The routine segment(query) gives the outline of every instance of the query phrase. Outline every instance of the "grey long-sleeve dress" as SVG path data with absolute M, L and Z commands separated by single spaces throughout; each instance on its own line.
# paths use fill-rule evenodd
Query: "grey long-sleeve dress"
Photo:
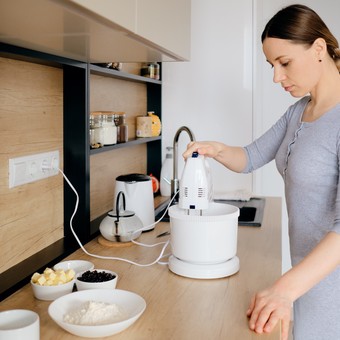
M 302 115 L 310 97 L 308 96 L 301 99 L 289 108 L 276 124 L 261 137 L 245 148 L 248 159 L 248 163 L 244 172 L 250 172 L 275 159 L 277 168 L 284 181 L 289 224 L 290 250 L 293 265 L 302 260 L 320 241 L 329 232 L 340 233 L 340 103 L 313 122 L 301 122 Z M 294 340 L 340 340 L 340 268 L 338 268 L 294 303 Z

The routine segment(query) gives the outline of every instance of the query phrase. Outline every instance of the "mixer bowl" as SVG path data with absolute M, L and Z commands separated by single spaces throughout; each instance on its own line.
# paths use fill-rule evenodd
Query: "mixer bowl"
M 179 208 L 179 205 L 174 205 L 169 208 L 170 224 L 171 235 L 170 242 L 173 256 L 183 261 L 198 264 L 212 264 L 221 263 L 227 261 L 235 256 L 237 252 L 237 238 L 238 224 L 239 208 L 235 206 L 221 203 L 210 202 L 208 209 L 202 211 L 202 216 L 197 216 L 189 215 L 187 210 Z

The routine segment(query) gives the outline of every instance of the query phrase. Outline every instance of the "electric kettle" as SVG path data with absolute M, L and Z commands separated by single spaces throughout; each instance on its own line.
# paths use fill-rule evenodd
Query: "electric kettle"
M 100 232 L 104 238 L 110 241 L 123 242 L 128 242 L 139 237 L 142 231 L 140 230 L 143 226 L 141 220 L 137 217 L 133 211 L 125 210 L 126 206 L 125 196 L 122 191 L 117 194 L 116 200 L 116 206 L 115 210 L 110 211 L 106 217 L 102 221 L 99 227 Z M 123 203 L 123 207 L 121 208 L 120 200 L 122 197 Z
M 151 177 L 145 174 L 131 173 L 132 174 L 121 175 L 116 178 L 115 189 L 115 198 L 120 191 L 124 192 L 126 199 L 126 209 L 129 210 L 134 211 L 136 215 L 140 218 L 145 228 L 143 231 L 151 230 L 154 229 L 155 216 L 154 207 L 154 201 Z M 116 204 L 114 200 L 114 208 Z

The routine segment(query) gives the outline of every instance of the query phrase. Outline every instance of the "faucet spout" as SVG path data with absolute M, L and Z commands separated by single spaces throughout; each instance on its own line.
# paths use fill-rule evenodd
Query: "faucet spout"
M 188 134 L 191 141 L 195 141 L 195 138 L 193 133 L 188 127 L 184 126 L 181 126 L 177 131 L 174 137 L 173 144 L 173 178 L 171 182 L 171 197 L 172 197 L 177 193 L 179 189 L 178 168 L 178 143 L 179 137 L 184 130 L 187 134 Z M 173 201 L 175 203 L 177 203 L 176 197 Z

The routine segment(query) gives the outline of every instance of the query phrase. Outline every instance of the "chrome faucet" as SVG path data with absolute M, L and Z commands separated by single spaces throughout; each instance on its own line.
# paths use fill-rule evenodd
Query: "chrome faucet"
M 181 126 L 177 131 L 174 137 L 173 144 L 173 178 L 171 182 L 171 197 L 173 197 L 177 193 L 179 189 L 178 168 L 178 158 L 177 160 L 178 154 L 178 142 L 180 134 L 185 130 L 188 134 L 191 141 L 195 141 L 195 139 L 194 135 L 191 130 L 187 127 L 185 126 Z M 174 197 L 173 203 L 177 203 L 176 197 L 175 199 Z

